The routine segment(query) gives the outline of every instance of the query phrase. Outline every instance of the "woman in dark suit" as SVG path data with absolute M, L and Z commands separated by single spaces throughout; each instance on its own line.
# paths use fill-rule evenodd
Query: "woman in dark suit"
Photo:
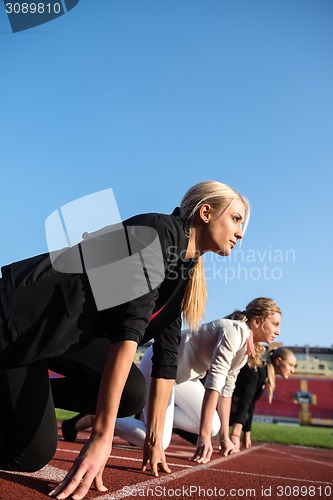
M 48 368 L 66 376 L 53 385 L 53 395 L 56 406 L 97 415 L 90 439 L 84 446 L 65 479 L 50 495 L 56 497 L 82 499 L 93 481 L 98 491 L 105 491 L 102 480 L 104 467 L 110 455 L 116 417 L 137 412 L 145 403 L 145 386 L 132 362 L 138 345 L 154 338 L 154 351 L 146 438 L 143 456 L 143 471 L 149 461 L 154 475 L 158 475 L 158 467 L 169 473 L 161 442 L 166 408 L 176 374 L 182 314 L 191 328 L 196 328 L 203 317 L 206 297 L 205 281 L 201 255 L 209 250 L 227 256 L 243 234 L 243 224 L 248 219 L 249 207 L 247 200 L 227 185 L 216 182 L 203 182 L 190 189 L 173 215 L 155 214 L 138 215 L 124 222 L 122 228 L 113 227 L 93 235 L 76 246 L 51 256 L 47 254 L 4 267 L 0 288 L 1 319 L 0 328 L 0 395 L 1 399 L 0 468 L 7 470 L 37 470 L 51 459 L 56 448 L 56 426 L 53 403 L 47 373 Z M 114 273 L 114 264 L 125 259 L 125 248 L 128 252 L 122 274 Z M 103 284 L 102 293 L 98 294 L 91 284 L 96 281 Z M 109 270 L 116 279 L 108 280 Z
M 275 386 L 275 376 L 279 375 L 286 379 L 293 373 L 296 365 L 296 360 L 295 356 L 291 350 L 285 347 L 280 347 L 268 351 L 266 360 L 261 366 L 253 366 L 248 363 L 241 369 L 238 375 L 235 388 L 232 399 L 232 405 L 230 418 L 230 422 L 233 426 L 232 430 L 231 439 L 234 445 L 233 452 L 240 451 L 241 442 L 246 449 L 251 448 L 251 426 L 256 403 L 262 395 L 267 383 L 268 387 L 269 404 L 271 403 Z

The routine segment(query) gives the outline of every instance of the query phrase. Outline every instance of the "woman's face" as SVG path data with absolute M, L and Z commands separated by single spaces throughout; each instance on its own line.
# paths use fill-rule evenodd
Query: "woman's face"
M 200 213 L 200 216 L 204 223 L 202 227 L 200 242 L 200 253 L 204 253 L 210 251 L 217 253 L 227 257 L 235 246 L 237 241 L 243 237 L 243 233 L 242 226 L 244 222 L 245 212 L 245 208 L 243 203 L 240 199 L 236 199 L 226 211 L 221 214 L 218 212 Z
M 286 359 L 282 359 L 281 357 L 276 358 L 274 362 L 274 366 L 276 375 L 281 375 L 284 379 L 288 379 L 290 375 L 291 374 L 295 372 L 296 360 L 294 354 L 290 354 L 286 356 Z
M 280 333 L 281 313 L 276 312 L 266 318 L 262 323 L 257 317 L 250 321 L 250 327 L 253 333 L 254 338 L 254 342 L 263 342 L 269 344 L 274 341 L 275 337 L 279 335 Z

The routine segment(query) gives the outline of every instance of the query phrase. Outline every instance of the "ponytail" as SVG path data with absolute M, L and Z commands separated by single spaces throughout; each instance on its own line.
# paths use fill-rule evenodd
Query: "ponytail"
M 204 315 L 207 299 L 207 290 L 202 257 L 199 257 L 191 271 L 190 277 L 184 296 L 182 303 L 182 309 L 184 318 L 190 329 L 194 331 L 198 329 Z
M 234 312 L 224 317 L 226 319 L 241 321 L 246 322 L 248 319 L 244 311 L 236 310 Z
M 251 368 L 256 369 L 263 364 L 262 360 L 262 356 L 265 351 L 265 349 L 260 342 L 256 342 L 258 343 L 254 343 L 254 354 L 249 355 L 247 363 Z M 246 311 L 235 310 L 234 312 L 224 317 L 226 319 L 234 320 L 238 321 L 247 322 L 249 318 L 247 317 Z
M 294 353 L 291 350 L 285 347 L 279 347 L 276 349 L 272 349 L 268 352 L 267 359 L 267 363 L 268 385 L 268 395 L 269 403 L 271 404 L 276 384 L 275 381 L 275 374 L 274 361 L 279 357 L 285 360 L 289 355 Z
M 261 342 L 256 342 L 258 343 L 254 343 L 254 354 L 249 355 L 248 360 L 247 362 L 250 367 L 250 368 L 254 368 L 255 370 L 259 367 L 263 366 L 263 354 L 264 354 L 266 350 L 264 346 L 263 346 Z
M 273 403 L 272 402 L 273 394 L 276 385 L 275 380 L 275 371 L 274 366 L 272 361 L 274 354 L 276 350 L 272 349 L 274 350 L 269 351 L 268 356 L 267 368 L 268 384 L 268 396 L 269 404 Z

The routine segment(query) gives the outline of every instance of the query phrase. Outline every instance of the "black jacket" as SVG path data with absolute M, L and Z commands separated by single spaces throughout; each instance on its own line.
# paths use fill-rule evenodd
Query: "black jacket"
M 236 385 L 233 393 L 230 420 L 230 424 L 242 423 L 244 432 L 250 431 L 256 402 L 262 396 L 267 380 L 267 366 L 265 365 L 256 369 L 252 368 L 246 363 L 239 373 L 236 381 Z
M 176 378 L 178 345 L 180 340 L 181 322 L 181 303 L 188 279 L 188 273 L 193 264 L 192 260 L 184 261 L 188 240 L 185 235 L 182 223 L 176 215 L 152 214 L 134 216 L 122 223 L 126 227 L 146 226 L 157 230 L 163 256 L 164 265 L 162 283 L 143 295 L 123 304 L 101 310 L 97 309 L 87 273 L 85 269 L 80 272 L 60 272 L 52 267 L 49 254 L 44 254 L 9 265 L 2 268 L 3 276 L 0 285 L 0 305 L 16 351 L 16 364 L 24 365 L 40 359 L 59 355 L 66 351 L 70 345 L 96 337 L 108 337 L 113 342 L 124 340 L 133 340 L 141 344 L 155 338 L 152 376 L 164 378 Z M 82 242 L 82 246 L 98 243 L 99 248 L 107 248 L 110 231 L 96 239 L 92 238 L 88 243 Z M 77 245 L 63 253 L 61 257 L 65 263 L 79 250 Z M 161 306 L 165 306 L 155 319 L 150 321 L 152 312 L 160 310 Z

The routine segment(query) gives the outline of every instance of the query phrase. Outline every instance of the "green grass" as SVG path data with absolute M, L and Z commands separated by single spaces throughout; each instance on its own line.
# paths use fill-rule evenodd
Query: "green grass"
M 56 416 L 58 421 L 62 421 L 73 417 L 78 413 L 65 410 L 60 409 L 56 409 Z
M 333 449 L 333 428 L 327 428 L 323 427 L 286 425 L 263 423 L 258 423 L 254 422 L 252 425 L 251 438 L 253 442 L 258 442 L 286 444 Z M 76 415 L 76 413 L 57 409 L 56 411 L 57 419 L 60 421 L 70 418 Z
M 301 426 L 263 423 L 255 423 L 252 424 L 251 439 L 254 442 L 259 442 L 287 444 L 316 447 L 333 449 L 333 428 L 299 425 Z

